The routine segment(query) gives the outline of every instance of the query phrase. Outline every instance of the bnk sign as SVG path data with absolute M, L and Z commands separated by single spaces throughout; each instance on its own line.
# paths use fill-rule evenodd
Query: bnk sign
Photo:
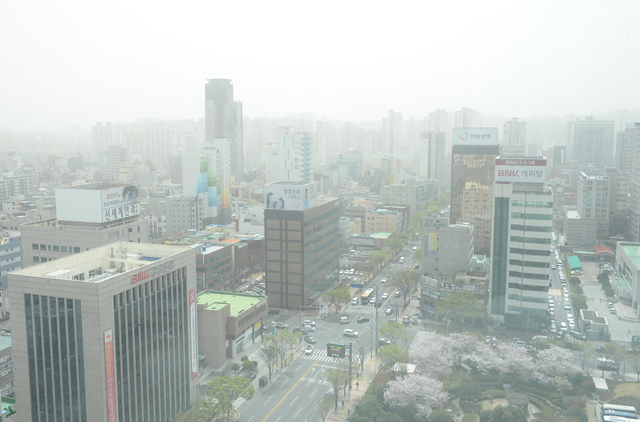
M 531 159 L 527 158 L 506 159 L 498 157 L 496 158 L 495 173 L 495 182 L 537 183 L 546 183 L 546 159 L 540 158 Z

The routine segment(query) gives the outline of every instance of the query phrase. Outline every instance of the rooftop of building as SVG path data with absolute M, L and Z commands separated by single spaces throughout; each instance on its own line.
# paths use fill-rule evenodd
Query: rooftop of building
M 11 273 L 17 275 L 70 280 L 82 274 L 82 279 L 77 279 L 78 282 L 87 283 L 95 283 L 102 282 L 113 276 L 129 272 L 133 273 L 143 266 L 191 249 L 187 247 L 141 243 L 121 242 L 115 242 L 86 251 L 16 271 Z
M 276 181 L 278 182 L 274 182 L 265 184 L 265 186 L 281 185 L 282 186 L 305 186 L 315 184 L 315 182 L 305 182 L 285 181 Z
M 60 187 L 59 189 L 67 189 L 88 190 L 100 190 L 113 188 L 130 186 L 132 184 L 121 183 L 123 182 L 113 183 L 107 183 L 96 182 L 90 183 L 80 185 L 76 185 Z
M 207 290 L 197 294 L 197 303 L 200 305 L 204 305 L 206 310 L 219 310 L 228 305 L 230 306 L 230 315 L 233 316 L 237 315 L 241 312 L 257 304 L 265 298 L 265 296 L 260 296 L 230 292 L 215 291 L 211 290 Z
M 357 233 L 351 236 L 354 237 L 364 237 L 377 238 L 384 239 L 388 238 L 394 234 L 392 233 L 379 232 L 377 233 L 369 233 L 371 234 L 363 233 Z
M 636 267 L 638 269 L 640 269 L 640 243 L 626 242 L 618 242 L 618 244 Z
M 566 217 L 569 219 L 580 219 L 580 216 L 577 210 L 567 210 L 566 213 Z
M 2 418 L 3 420 L 8 419 L 16 413 L 15 405 L 16 401 L 16 399 L 14 398 L 2 396 L 1 399 Z

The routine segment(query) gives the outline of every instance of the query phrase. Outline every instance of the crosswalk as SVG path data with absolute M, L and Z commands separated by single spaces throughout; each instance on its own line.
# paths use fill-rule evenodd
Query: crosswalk
M 246 400 L 242 397 L 237 398 L 232 404 L 234 409 L 238 409 Z
M 366 314 L 375 315 L 377 309 L 372 305 L 358 305 L 352 306 L 350 305 L 345 308 L 344 312 L 348 314 L 353 313 Z M 377 308 L 379 315 L 384 317 L 385 309 L 381 308 Z
M 348 359 L 348 355 L 344 358 L 340 358 L 330 357 L 327 356 L 327 349 L 314 349 L 311 355 L 307 355 L 303 352 L 300 356 L 300 358 L 310 360 L 314 360 L 326 362 L 340 362 L 344 359 Z

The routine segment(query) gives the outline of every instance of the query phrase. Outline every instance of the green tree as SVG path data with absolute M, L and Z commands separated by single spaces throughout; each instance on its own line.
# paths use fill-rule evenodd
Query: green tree
M 576 406 L 572 406 L 567 409 L 567 416 L 572 417 L 576 419 L 580 422 L 588 422 L 588 417 L 585 410 L 585 409 Z
M 609 271 L 605 270 L 606 271 L 602 271 L 597 277 L 597 281 L 600 283 L 604 283 L 605 281 L 609 281 Z
M 340 305 L 349 302 L 351 298 L 350 293 L 348 288 L 343 287 L 339 287 L 329 291 L 322 295 L 322 300 L 329 306 L 334 306 L 336 313 L 339 311 Z
M 454 422 L 454 419 L 450 412 L 449 412 L 444 409 L 437 409 L 432 411 L 429 415 L 426 420 L 428 422 Z
M 395 254 L 399 252 L 403 249 L 405 245 L 403 241 L 397 237 L 393 237 L 389 239 L 388 238 L 387 244 Z
M 412 259 L 420 261 L 422 258 L 422 249 L 420 248 L 414 252 L 413 251 Z
M 292 359 L 293 357 L 293 352 L 299 347 L 302 336 L 301 332 L 289 331 L 288 329 L 284 329 L 280 334 L 279 338 L 285 348 L 289 350 Z
M 420 279 L 420 275 L 414 270 L 412 269 L 410 270 L 401 270 L 391 274 L 390 279 L 390 283 L 393 287 L 398 289 L 402 293 L 403 307 L 404 308 L 408 305 L 411 298 L 411 295 L 418 285 Z
M 339 408 L 338 407 L 338 396 L 340 391 L 343 387 L 347 376 L 343 370 L 339 368 L 334 368 L 326 370 L 326 381 L 332 386 L 335 402 L 335 409 Z
M 490 422 L 526 422 L 527 419 L 524 412 L 521 408 L 510 406 L 505 407 L 503 406 L 498 406 L 493 409 L 491 415 Z
M 461 327 L 466 318 L 482 318 L 485 313 L 484 306 L 472 292 L 464 291 L 454 291 L 447 293 L 447 297 L 438 304 L 436 309 L 439 314 L 448 316 L 450 319 L 454 319 L 459 322 Z
M 353 344 L 353 348 L 356 356 L 360 363 L 361 369 L 362 372 L 364 369 L 364 363 L 367 352 L 369 349 L 367 345 L 367 342 L 362 341 L 359 337 Z
M 215 378 L 207 384 L 207 396 L 211 398 L 215 403 L 214 407 L 216 411 L 216 414 L 220 415 L 220 419 L 229 421 L 233 419 L 233 402 L 237 399 L 241 397 L 247 400 L 252 399 L 254 392 L 254 387 L 249 379 L 241 377 L 233 377 L 227 376 Z
M 247 360 L 246 360 L 242 362 L 242 366 L 244 370 L 252 371 L 253 370 L 255 365 L 253 361 Z
M 276 338 L 272 336 L 267 336 L 262 342 L 262 346 L 258 350 L 258 357 L 267 367 L 269 374 L 269 380 L 271 380 L 272 373 L 277 363 L 278 357 L 277 349 L 276 344 Z
M 375 399 L 370 399 L 364 403 L 356 406 L 354 413 L 348 418 L 348 422 L 404 422 L 398 414 L 391 412 L 386 412 L 379 401 Z
M 580 284 L 581 283 L 581 279 L 578 277 L 572 276 L 570 279 L 570 283 L 574 286 L 576 286 Z
M 574 294 L 572 297 L 573 301 L 573 305 L 577 313 L 581 309 L 587 309 L 588 307 L 586 302 L 586 298 L 582 295 Z
M 396 344 L 389 344 L 379 348 L 379 354 L 383 360 L 386 360 L 386 365 L 391 368 L 397 363 L 408 363 L 409 361 L 408 351 L 404 348 Z
M 407 327 L 400 323 L 393 321 L 387 321 L 380 325 L 379 330 L 380 335 L 385 338 L 389 339 L 393 343 L 398 343 L 402 348 L 408 349 L 409 333 Z

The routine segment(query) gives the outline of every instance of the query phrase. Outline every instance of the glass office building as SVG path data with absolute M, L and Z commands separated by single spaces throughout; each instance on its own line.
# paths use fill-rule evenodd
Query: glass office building
M 197 399 L 198 372 L 195 303 L 195 249 L 183 247 L 119 242 L 11 273 L 9 279 L 12 284 L 12 329 L 17 406 L 22 421 L 172 421 L 176 415 L 189 409 Z
M 451 199 L 450 220 L 451 224 L 469 223 L 474 226 L 474 250 L 476 254 L 489 254 L 491 245 L 492 197 L 495 167 L 495 159 L 499 155 L 500 145 L 481 146 L 459 145 L 453 145 L 452 152 Z

